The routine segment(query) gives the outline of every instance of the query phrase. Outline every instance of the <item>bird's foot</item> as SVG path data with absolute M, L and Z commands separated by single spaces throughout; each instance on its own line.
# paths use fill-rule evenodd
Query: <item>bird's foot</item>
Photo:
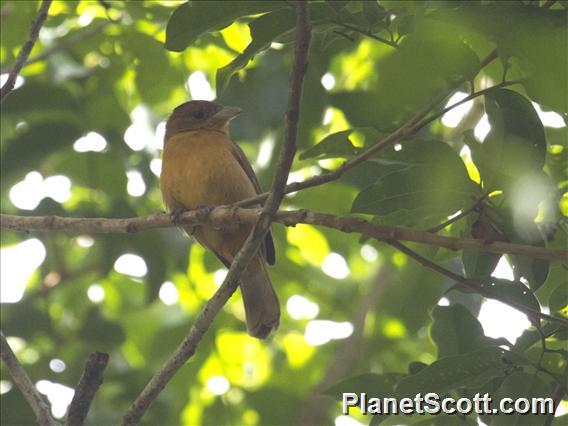
M 182 214 L 188 211 L 189 210 L 184 207 L 178 207 L 176 208 L 170 212 L 170 216 L 171 220 L 174 224 L 178 224 L 180 217 Z
M 195 209 L 197 218 L 202 221 L 205 221 L 213 210 L 214 210 L 216 206 L 214 205 L 200 205 Z
M 213 205 L 201 205 L 196 208 L 197 218 L 201 221 L 206 221 L 208 218 L 210 214 L 217 206 Z M 219 231 L 221 228 L 217 226 L 213 226 L 213 229 Z

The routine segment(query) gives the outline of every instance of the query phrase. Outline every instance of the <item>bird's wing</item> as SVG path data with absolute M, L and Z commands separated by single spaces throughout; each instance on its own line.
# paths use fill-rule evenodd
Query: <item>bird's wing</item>
M 234 141 L 232 144 L 232 153 L 252 183 L 257 194 L 262 193 L 262 189 L 253 169 L 243 151 Z M 266 260 L 270 265 L 274 265 L 275 261 L 275 248 L 271 232 L 269 231 L 266 236 L 263 246 L 263 250 Z
M 235 157 L 242 168 L 245 172 L 248 177 L 253 184 L 254 187 L 257 194 L 261 194 L 262 190 L 259 183 L 254 171 L 242 149 L 235 143 L 233 141 L 232 146 L 232 153 Z

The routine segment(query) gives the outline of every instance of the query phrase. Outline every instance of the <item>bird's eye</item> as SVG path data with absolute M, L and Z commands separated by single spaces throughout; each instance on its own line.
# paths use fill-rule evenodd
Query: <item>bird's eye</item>
M 204 118 L 205 114 L 203 111 L 199 110 L 193 113 L 193 115 L 196 119 L 200 119 Z

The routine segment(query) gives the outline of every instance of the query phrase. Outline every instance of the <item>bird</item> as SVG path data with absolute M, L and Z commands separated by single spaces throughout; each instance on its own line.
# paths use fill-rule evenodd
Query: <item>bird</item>
M 225 106 L 213 101 L 194 100 L 183 103 L 175 108 L 166 122 L 160 179 L 160 187 L 164 204 L 174 220 L 182 211 L 230 204 L 259 195 L 262 191 L 257 178 L 243 151 L 229 136 L 229 122 L 243 110 L 237 107 Z M 239 284 L 244 304 L 248 335 L 262 339 L 278 328 L 280 318 L 280 304 L 265 265 L 275 263 L 275 250 L 272 236 L 269 231 L 259 250 L 242 274 Z M 183 231 L 213 253 L 228 269 L 253 227 L 249 224 L 236 224 L 219 229 L 207 223 L 193 227 L 185 226 Z

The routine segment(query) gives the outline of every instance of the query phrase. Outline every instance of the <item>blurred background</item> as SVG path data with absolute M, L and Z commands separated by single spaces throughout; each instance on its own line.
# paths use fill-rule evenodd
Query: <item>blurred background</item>
M 1 203 L 2 213 L 80 217 L 134 217 L 164 211 L 158 184 L 165 121 L 174 106 L 191 99 L 218 100 L 245 110 L 231 125 L 231 134 L 248 156 L 264 189 L 269 187 L 281 143 L 294 36 L 289 27 L 272 36 L 262 22 L 254 24 L 259 12 L 208 21 L 211 16 L 230 14 L 234 2 L 211 3 L 200 20 L 205 28 L 184 45 L 164 47 L 169 18 L 185 1 L 54 1 L 37 43 L 10 96 L 1 104 Z M 269 272 L 284 309 L 280 329 L 266 343 L 247 337 L 240 293 L 233 296 L 202 341 L 195 356 L 176 375 L 145 415 L 143 424 L 286 424 L 303 416 L 321 424 L 357 425 L 363 418 L 342 416 L 337 405 L 317 394 L 345 377 L 367 372 L 406 372 L 409 362 L 432 363 L 436 358 L 436 347 L 429 336 L 431 309 L 460 301 L 480 320 L 486 336 L 514 340 L 531 324 L 525 316 L 496 302 L 449 290 L 455 284 L 382 244 L 353 235 L 302 224 L 290 229 L 274 223 L 277 263 Z M 70 235 L 63 232 L 25 234 L 1 230 L 1 284 L 2 330 L 40 392 L 48 397 L 55 418 L 64 416 L 89 352 L 109 352 L 110 362 L 88 417 L 88 424 L 115 424 L 154 373 L 183 338 L 206 300 L 215 292 L 227 272 L 218 260 L 173 227 L 130 235 Z M 500 83 L 504 69 L 499 59 L 477 74 L 480 62 L 497 44 L 489 17 L 481 35 L 464 22 L 426 18 L 435 8 L 432 2 L 319 2 L 323 11 L 313 10 L 314 32 L 301 112 L 299 151 L 289 181 L 300 181 L 337 167 L 348 157 L 398 127 L 456 77 L 475 78 L 477 90 Z M 375 212 L 352 208 L 353 200 L 378 177 L 373 168 L 361 167 L 337 181 L 287 196 L 282 208 L 303 208 L 340 215 L 356 212 L 375 215 L 377 222 L 428 228 L 471 204 L 474 198 L 453 200 L 432 218 L 412 204 Z M 468 183 L 480 183 L 479 172 L 461 135 L 471 129 L 476 140 L 484 141 L 491 128 L 480 97 L 444 115 L 423 131 L 423 139 L 442 140 L 459 162 Z M 546 172 L 552 189 L 565 180 L 566 126 L 558 100 L 545 63 L 538 81 L 553 87 L 532 87 L 531 99 L 546 132 Z M 1 76 L 3 84 L 40 5 L 35 1 L 2 1 L 1 8 Z M 32 424 L 34 416 L 2 365 L 0 388 L 2 424 Z M 560 297 L 563 270 L 554 264 L 540 281 L 542 301 Z M 461 274 L 464 268 L 460 253 L 421 247 L 420 251 Z M 509 260 L 491 257 L 493 276 L 512 280 L 516 276 Z M 552 223 L 568 204 L 556 191 L 543 216 Z M 540 49 L 556 49 L 535 20 L 531 35 Z M 444 231 L 449 235 L 467 236 L 469 222 L 460 221 Z M 464 83 L 440 107 L 463 99 L 471 89 Z M 436 153 L 431 168 L 441 173 L 450 168 Z M 322 6 L 348 17 L 330 22 Z M 413 35 L 405 53 L 392 46 Z M 522 76 L 523 64 L 512 63 L 511 76 Z M 338 135 L 317 150 L 308 150 L 329 135 Z M 232 63 L 246 49 L 251 49 L 243 65 Z M 437 174 L 432 180 L 456 182 L 449 176 Z M 536 2 L 511 2 L 522 8 Z M 513 87 L 525 96 L 527 88 Z

